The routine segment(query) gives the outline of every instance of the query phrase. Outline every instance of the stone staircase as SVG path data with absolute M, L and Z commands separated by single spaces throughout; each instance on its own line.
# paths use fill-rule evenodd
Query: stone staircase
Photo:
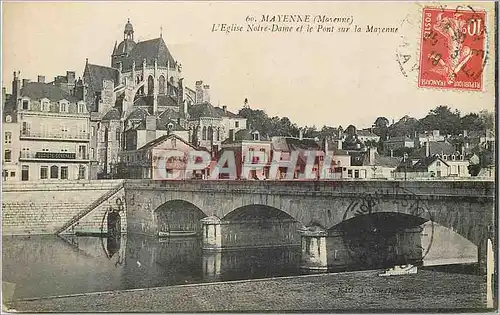
M 63 226 L 56 230 L 55 234 L 60 234 L 76 223 L 82 218 L 100 205 L 105 202 L 111 197 L 122 189 L 123 189 L 123 183 L 120 183 L 112 189 L 107 192 L 89 205 L 79 212 L 63 225 Z

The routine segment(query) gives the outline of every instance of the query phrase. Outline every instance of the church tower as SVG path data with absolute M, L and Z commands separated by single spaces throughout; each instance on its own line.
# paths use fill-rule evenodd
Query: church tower
M 114 69 L 119 69 L 123 61 L 128 55 L 130 51 L 134 48 L 136 44 L 134 40 L 134 31 L 133 26 L 130 21 L 130 19 L 128 19 L 124 29 L 123 41 L 118 45 L 115 44 L 111 58 L 111 67 L 116 68 Z

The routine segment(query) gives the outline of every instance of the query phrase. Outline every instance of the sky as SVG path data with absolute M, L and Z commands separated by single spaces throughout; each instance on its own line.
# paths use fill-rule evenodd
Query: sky
M 86 58 L 93 64 L 110 65 L 110 57 L 115 42 L 123 40 L 123 30 L 128 17 L 134 26 L 135 40 L 145 40 L 162 36 L 174 58 L 181 63 L 185 84 L 193 88 L 195 80 L 202 80 L 211 86 L 211 101 L 213 105 L 226 105 L 230 111 L 237 112 L 247 97 L 252 108 L 265 110 L 269 116 L 286 116 L 300 125 L 333 126 L 354 124 L 358 127 L 369 127 L 379 115 L 397 120 L 406 115 L 421 118 L 437 105 L 446 105 L 459 110 L 464 114 L 485 109 L 494 110 L 494 57 L 493 35 L 489 32 L 487 48 L 490 57 L 484 72 L 484 91 L 476 92 L 417 88 L 417 71 L 409 71 L 418 61 L 420 38 L 420 5 L 412 3 L 304 2 L 246 2 L 49 2 L 3 3 L 2 85 L 10 91 L 13 71 L 21 71 L 21 78 L 36 80 L 38 74 L 45 75 L 48 80 L 69 70 L 76 71 L 77 77 L 82 75 Z M 213 24 L 237 24 L 247 27 L 246 17 L 252 17 L 258 20 L 264 15 L 297 14 L 324 15 L 332 17 L 351 17 L 353 22 L 348 33 L 332 32 L 290 33 L 278 32 L 212 32 Z M 365 33 L 369 24 L 378 27 L 398 27 L 398 33 Z M 493 29 L 493 6 L 484 2 L 480 7 L 488 6 L 488 29 Z M 397 53 L 411 56 L 401 71 Z M 353 25 L 358 25 L 363 31 L 358 33 L 352 32 Z

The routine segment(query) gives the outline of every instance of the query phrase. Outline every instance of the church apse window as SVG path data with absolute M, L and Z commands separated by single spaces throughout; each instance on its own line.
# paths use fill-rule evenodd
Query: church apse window
M 148 87 L 147 85 L 148 91 L 148 95 L 153 95 L 154 89 L 154 80 L 152 76 L 149 76 L 148 79 Z
M 202 140 L 207 140 L 207 129 L 205 125 L 202 130 Z
M 159 94 L 165 94 L 165 80 L 164 76 L 160 76 L 159 79 Z

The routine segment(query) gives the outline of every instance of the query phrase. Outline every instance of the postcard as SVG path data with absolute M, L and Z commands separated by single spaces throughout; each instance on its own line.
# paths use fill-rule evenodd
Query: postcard
M 498 309 L 496 146 L 498 79 L 498 2 L 491 2 L 204 1 L 142 2 L 8 2 L 3 3 L 2 75 L 2 312 L 164 313 L 191 312 L 333 312 L 490 312 Z

